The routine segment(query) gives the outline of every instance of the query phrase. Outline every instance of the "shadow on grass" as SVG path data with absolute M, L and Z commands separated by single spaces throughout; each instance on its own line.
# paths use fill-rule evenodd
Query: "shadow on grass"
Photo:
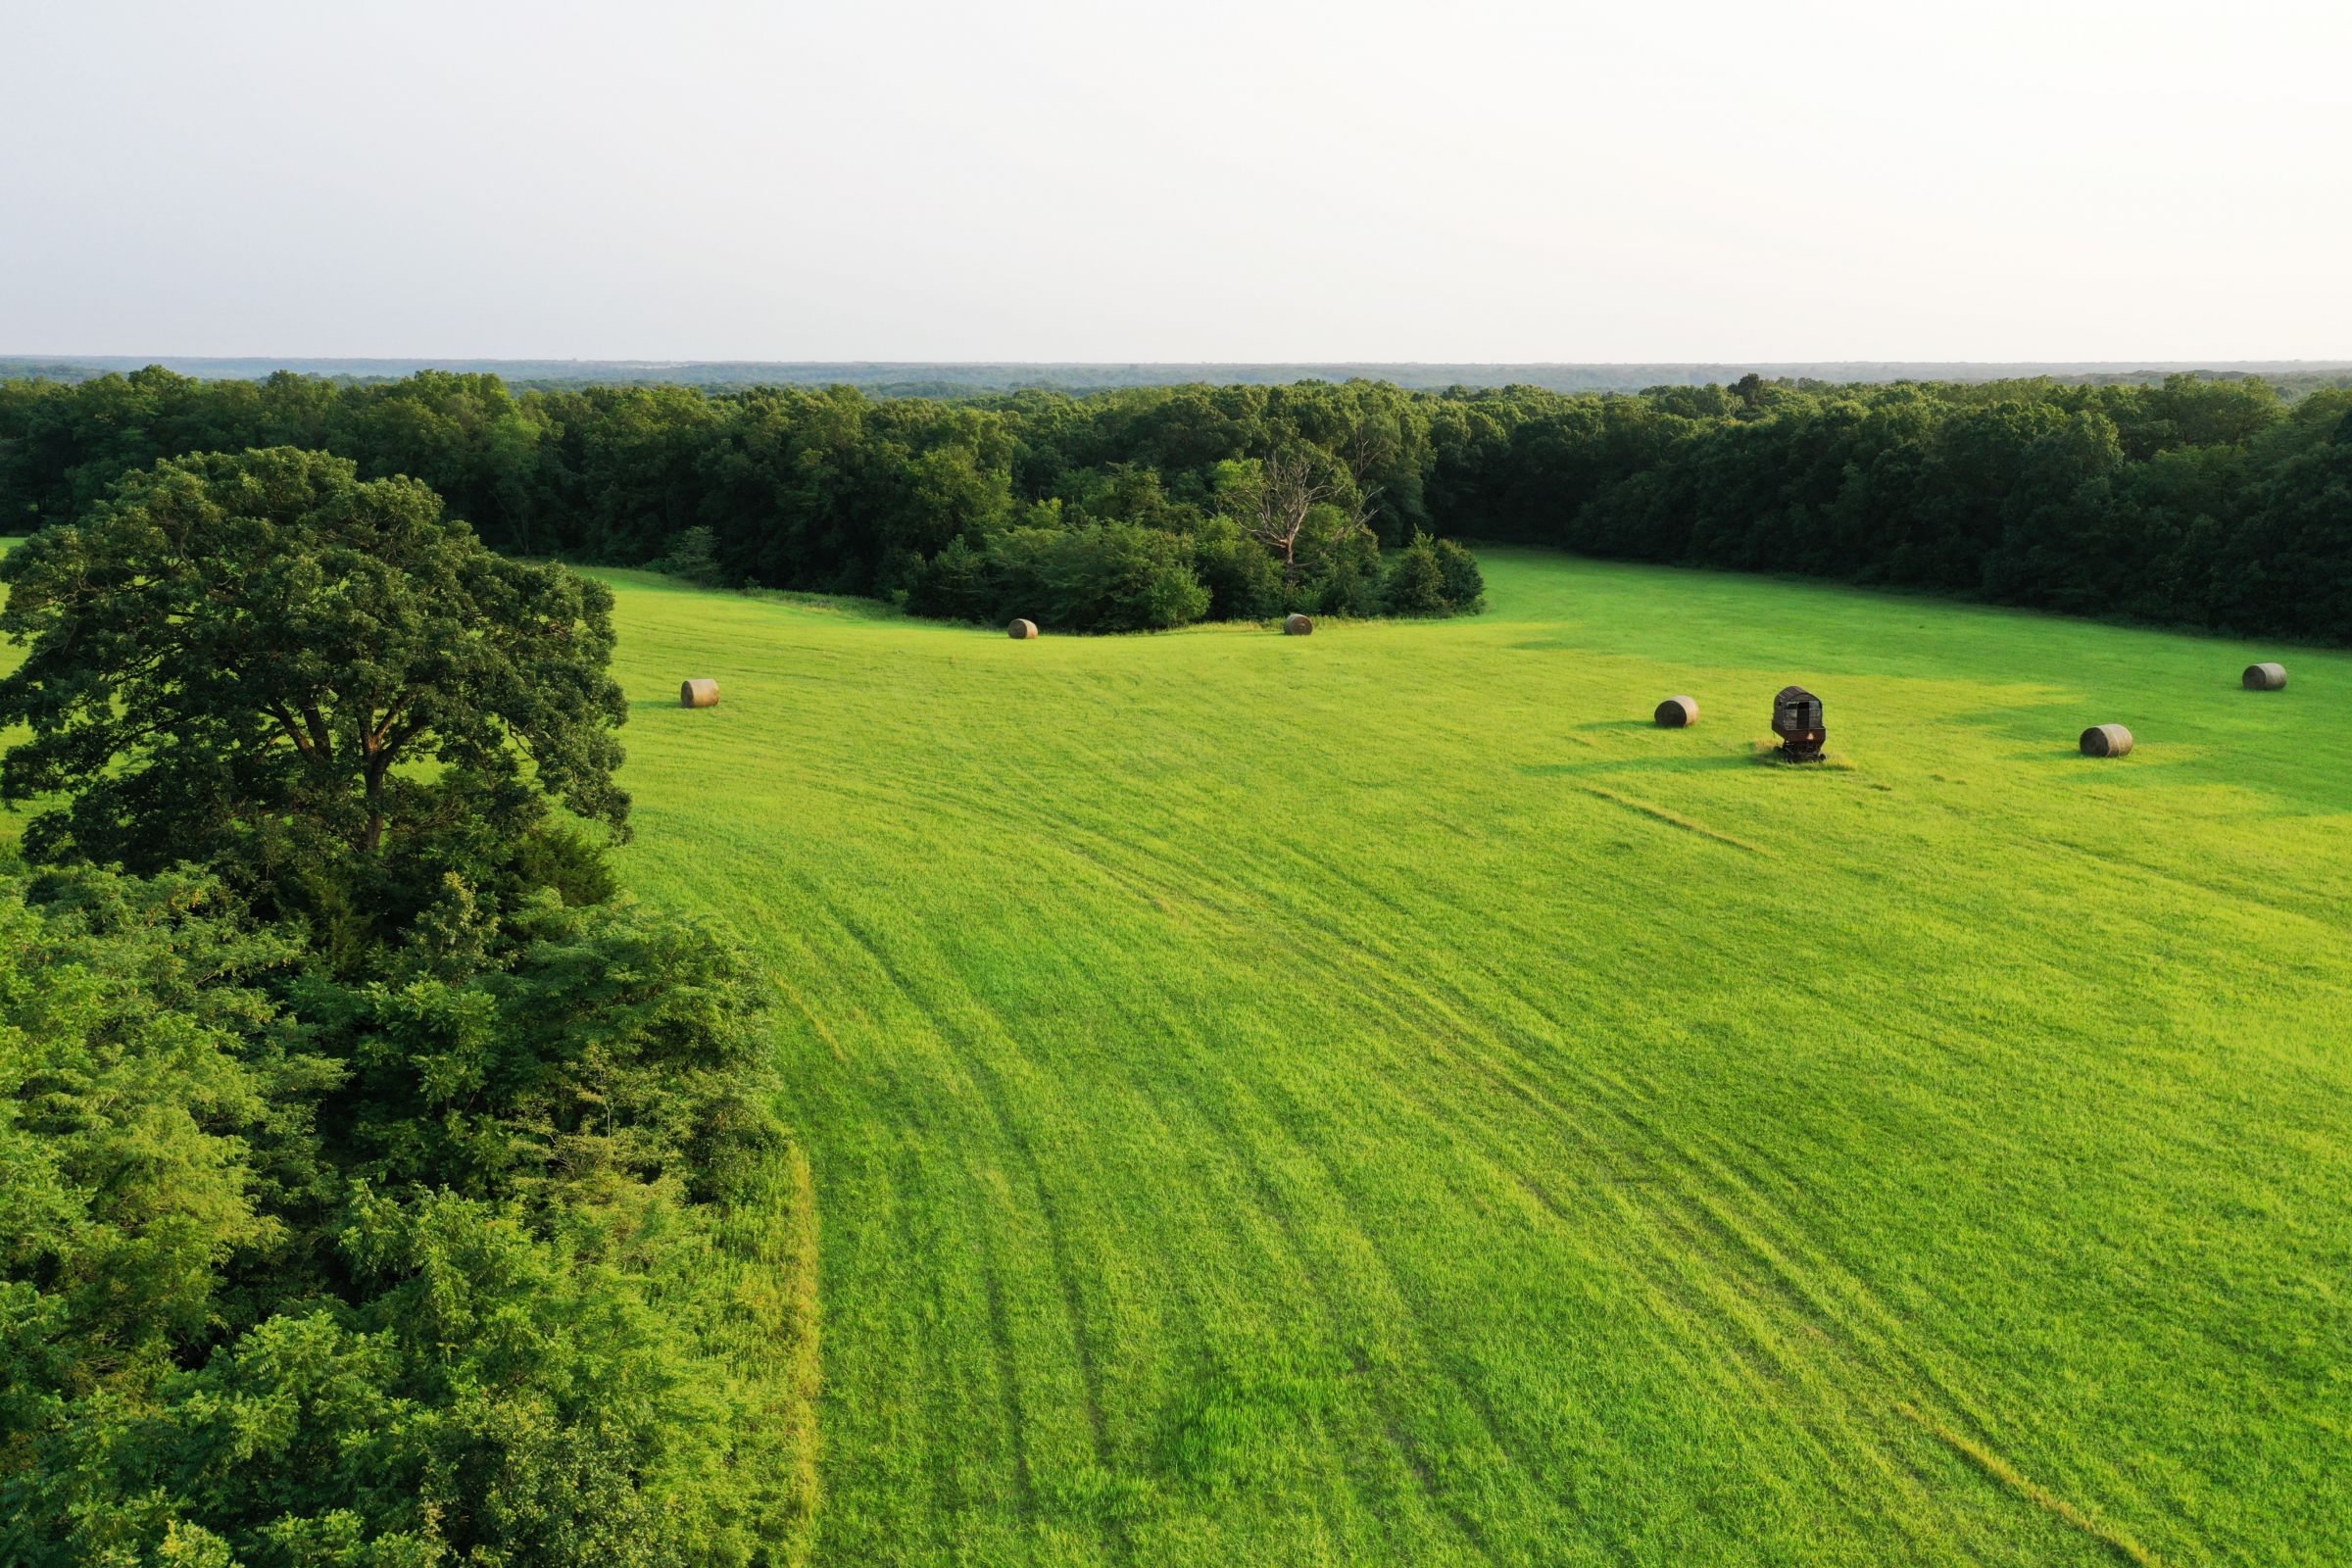
M 625 704 L 632 715 L 642 711 L 673 711 L 691 717 L 712 712 L 710 709 L 698 710 L 685 708 L 674 693 L 666 696 L 629 698 Z

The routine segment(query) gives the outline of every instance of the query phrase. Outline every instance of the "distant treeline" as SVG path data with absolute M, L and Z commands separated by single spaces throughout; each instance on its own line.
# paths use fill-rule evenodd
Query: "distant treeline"
M 1482 586 L 1465 551 L 1435 539 L 1435 514 L 1420 495 L 1429 443 L 1415 397 L 1377 383 L 1119 393 L 1081 399 L 1044 392 L 977 402 L 871 399 L 855 389 L 769 388 L 723 394 L 667 385 L 514 393 L 495 376 L 427 371 L 396 382 L 358 385 L 279 373 L 261 381 L 199 381 L 152 368 L 78 383 L 0 381 L 0 531 L 81 515 L 129 470 L 182 453 L 280 446 L 328 451 L 355 461 L 366 477 L 408 474 L 428 484 L 493 547 L 513 554 L 664 567 L 706 582 L 902 597 L 917 612 L 999 620 L 1019 615 L 1070 630 L 1124 631 L 1287 613 L 1441 614 L 1477 609 Z
M 2183 370 L 2214 378 L 2262 377 L 2291 397 L 2329 387 L 2352 386 L 2352 361 L 1974 363 L 1853 361 L 1750 363 L 1293 362 L 1289 363 L 871 362 L 480 360 L 223 357 L 172 357 L 152 361 L 183 374 L 210 379 L 261 379 L 281 370 L 339 380 L 383 382 L 430 370 L 498 375 L 513 389 L 574 389 L 588 385 L 679 385 L 737 390 L 762 386 L 855 386 L 876 397 L 961 397 L 1032 390 L 1084 391 L 1194 385 L 1286 385 L 1308 380 L 1375 380 L 1420 390 L 1518 386 L 1554 390 L 1634 393 L 1654 387 L 1732 384 L 1745 375 L 1819 386 L 1904 381 L 1986 382 L 2047 377 L 2072 384 L 2154 383 Z M 0 358 L 0 378 L 36 375 L 75 380 L 137 370 L 152 362 L 134 357 Z
M 1831 385 L 1761 380 L 1609 396 L 1516 387 L 1417 392 L 1379 382 L 1134 388 L 1081 396 L 1037 392 L 954 401 L 875 400 L 854 389 L 596 387 L 514 393 L 495 377 L 433 372 L 368 386 L 294 376 L 206 383 L 154 369 L 81 382 L 0 383 L 0 529 L 74 517 L 130 467 L 188 451 L 286 445 L 331 449 L 371 474 L 408 473 L 430 483 L 498 549 L 625 564 L 671 562 L 725 582 L 905 596 L 916 608 L 994 615 L 1057 572 L 1077 610 L 1106 586 L 1134 625 L 1193 617 L 1188 576 L 1217 615 L 1307 609 L 1445 608 L 1472 584 L 1425 544 L 1408 564 L 1402 547 L 1424 535 L 1535 543 L 1645 561 L 1800 573 L 2270 635 L 2352 642 L 2352 391 L 2323 389 L 2291 402 L 2266 381 L 2174 375 L 2155 385 L 2020 381 Z

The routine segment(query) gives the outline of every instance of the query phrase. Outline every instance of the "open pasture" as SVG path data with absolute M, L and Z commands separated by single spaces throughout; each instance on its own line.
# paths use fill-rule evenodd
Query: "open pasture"
M 620 863 L 643 895 L 714 913 L 776 975 L 791 1115 L 814 1168 L 823 1324 L 816 1560 L 825 1564 L 2337 1563 L 2352 1559 L 2352 659 L 1807 586 L 1488 552 L 1492 612 L 1472 620 L 1016 641 L 843 602 L 704 594 L 616 571 L 637 839 Z M 1776 689 L 1797 681 L 1823 697 L 1836 770 L 1751 766 Z M 2104 721 L 2133 730 L 2129 759 L 2083 758 L 2077 733 Z M 2243 691 L 2242 666 L 2278 657 L 2294 675 L 2283 693 Z M 1687 692 L 1701 720 L 1661 730 L 1653 706 Z M 681 709 L 686 678 L 717 678 L 723 704 Z
M 715 910 L 770 960 L 789 995 L 780 1043 L 818 1192 L 824 1330 L 818 1559 L 830 1563 L 2327 1563 L 2352 1559 L 2352 660 L 1816 587 L 1489 553 L 1493 610 L 1472 620 L 1022 642 L 839 603 L 703 595 L 617 573 L 639 839 L 623 862 L 645 894 Z M 1787 681 L 1820 692 L 1839 771 L 1747 765 Z M 2077 732 L 2112 719 L 2139 737 L 2128 760 L 2082 758 Z M 2278 656 L 2295 674 L 2285 693 L 2241 690 L 2241 666 Z M 1655 728 L 1653 704 L 1695 693 L 1695 727 Z M 722 707 L 681 710 L 678 681 L 718 677 Z

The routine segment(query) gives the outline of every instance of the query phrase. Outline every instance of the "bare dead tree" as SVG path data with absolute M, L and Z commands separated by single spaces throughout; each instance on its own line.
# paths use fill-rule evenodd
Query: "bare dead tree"
M 1316 505 L 1345 499 L 1345 525 L 1330 544 L 1357 533 L 1377 536 L 1372 522 L 1385 490 L 1368 476 L 1389 455 L 1392 445 L 1388 434 L 1359 424 L 1341 460 L 1347 476 L 1344 481 L 1309 448 L 1273 449 L 1260 461 L 1258 476 L 1228 493 L 1246 532 L 1281 555 L 1288 574 L 1297 574 L 1298 548 Z
M 1287 572 L 1296 573 L 1298 545 L 1314 506 L 1335 494 L 1336 485 L 1318 476 L 1314 464 L 1305 454 L 1293 450 L 1275 450 L 1261 460 L 1258 476 L 1230 493 L 1246 532 L 1282 555 Z

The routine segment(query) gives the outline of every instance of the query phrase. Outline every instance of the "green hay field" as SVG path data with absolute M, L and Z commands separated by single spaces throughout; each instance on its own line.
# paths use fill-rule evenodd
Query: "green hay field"
M 2352 660 L 1829 589 L 1489 553 L 1493 611 L 1476 620 L 1018 642 L 845 603 L 712 596 L 618 573 L 638 841 L 622 861 L 644 895 L 716 912 L 768 959 L 790 998 L 779 1043 L 816 1184 L 823 1327 L 816 1559 L 827 1564 L 2309 1563 L 2352 1558 Z M 1842 771 L 1754 767 L 1773 691 L 1794 679 L 1822 693 Z M 2079 758 L 2078 731 L 2113 719 L 2139 737 L 2128 760 Z M 2276 654 L 2293 670 L 2284 694 L 2240 692 L 2240 666 Z M 1651 706 L 1686 691 L 1705 710 L 1693 730 L 1650 728 Z M 717 710 L 674 706 L 686 675 L 722 681 Z
M 2118 629 L 1936 603 L 1490 551 L 1491 612 L 1471 620 L 1018 642 L 843 602 L 704 594 L 612 572 L 638 838 L 620 863 L 643 896 L 715 914 L 764 957 L 784 989 L 778 1043 L 815 1188 L 822 1326 L 814 1559 L 820 1564 L 2345 1564 L 2352 1541 L 2352 657 Z M 1774 690 L 1794 679 L 1821 693 L 1841 771 L 1753 766 Z M 2077 732 L 2109 719 L 2133 728 L 2132 758 L 2081 759 Z M 2242 693 L 2237 671 L 2258 656 L 2289 663 L 2286 693 Z M 1686 691 L 1703 705 L 1697 728 L 1652 729 L 1653 704 Z M 717 710 L 676 708 L 686 675 L 721 680 Z

